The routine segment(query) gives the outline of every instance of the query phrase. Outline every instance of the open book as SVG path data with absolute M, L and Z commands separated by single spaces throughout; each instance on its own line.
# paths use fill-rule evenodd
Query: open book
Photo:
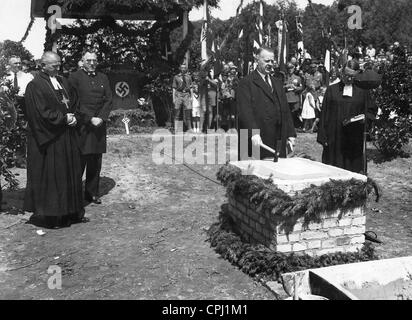
M 359 122 L 359 121 L 362 122 L 365 120 L 365 116 L 364 114 L 360 114 L 360 115 L 355 116 L 349 119 L 345 119 L 343 122 L 344 127 L 345 126 L 352 123 Z

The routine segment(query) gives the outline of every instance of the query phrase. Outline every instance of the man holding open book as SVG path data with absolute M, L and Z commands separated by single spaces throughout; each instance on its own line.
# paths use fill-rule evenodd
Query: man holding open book
M 322 163 L 331 165 L 355 172 L 366 174 L 366 165 L 364 157 L 364 152 L 363 143 L 365 128 L 365 113 L 367 119 L 375 119 L 377 108 L 370 95 L 370 91 L 362 89 L 358 86 L 354 85 L 354 79 L 359 72 L 360 68 L 359 63 L 354 60 L 349 60 L 342 71 L 342 81 L 328 87 L 323 102 L 317 139 L 318 142 L 323 145 Z

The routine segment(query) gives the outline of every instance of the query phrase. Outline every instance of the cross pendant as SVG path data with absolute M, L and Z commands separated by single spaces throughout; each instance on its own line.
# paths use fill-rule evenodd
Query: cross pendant
M 69 107 L 68 102 L 71 100 L 68 99 L 63 95 L 62 101 L 61 102 L 66 105 L 66 108 L 69 109 Z

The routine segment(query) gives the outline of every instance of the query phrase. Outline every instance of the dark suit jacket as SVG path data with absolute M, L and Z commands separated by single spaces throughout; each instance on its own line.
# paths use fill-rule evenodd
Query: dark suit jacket
M 95 76 L 90 76 L 83 70 L 79 70 L 69 75 L 69 83 L 76 91 L 79 98 L 79 106 L 77 114 L 79 117 L 79 128 L 78 132 L 79 136 L 79 146 L 82 154 L 100 154 L 106 152 L 106 123 L 109 117 L 110 112 L 112 108 L 112 94 L 108 78 L 104 73 L 97 72 Z M 98 117 L 103 120 L 103 124 L 99 127 L 93 126 L 90 121 L 92 117 Z
M 247 136 L 250 156 L 251 152 L 251 143 L 252 129 L 260 129 L 260 133 L 263 143 L 274 149 L 278 149 L 281 157 L 286 157 L 286 141 L 288 137 L 296 137 L 296 134 L 287 101 L 286 95 L 283 88 L 283 83 L 278 79 L 271 77 L 273 92 L 268 84 L 262 78 L 256 70 L 240 81 L 237 91 L 237 103 L 239 122 L 239 133 L 241 129 L 248 129 L 248 134 Z M 269 157 L 274 155 L 264 149 L 260 149 L 260 158 Z M 282 143 L 280 149 L 277 143 L 279 139 Z

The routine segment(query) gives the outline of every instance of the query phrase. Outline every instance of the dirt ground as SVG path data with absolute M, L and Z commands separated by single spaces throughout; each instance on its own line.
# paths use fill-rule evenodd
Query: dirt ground
M 46 233 L 42 237 L 36 233 L 40 228 L 26 223 L 31 214 L 21 212 L 25 182 L 25 170 L 16 169 L 22 189 L 15 192 L 6 192 L 5 197 L 7 213 L 0 214 L 0 299 L 142 299 L 147 300 L 170 299 L 268 300 L 286 297 L 279 283 L 275 294 L 218 256 L 207 241 L 206 230 L 217 221 L 220 208 L 226 201 L 224 188 L 216 182 L 216 173 L 221 165 L 156 165 L 152 159 L 153 143 L 149 135 L 116 135 L 108 138 L 108 153 L 104 156 L 101 185 L 102 205 L 90 205 L 86 207 L 86 215 L 91 222 L 73 225 L 69 228 L 53 230 L 41 229 Z M 412 201 L 411 171 L 412 159 L 398 159 L 380 164 L 369 161 L 369 172 L 382 188 L 383 195 L 379 203 L 370 202 L 367 218 L 367 229 L 374 231 L 384 243 L 377 246 L 378 254 L 383 258 L 412 255 L 412 218 L 410 214 Z M 296 153 L 303 152 L 319 160 L 322 151 L 313 134 L 299 134 Z M 49 266 L 59 266 L 62 271 L 62 288 L 53 290 L 47 287 L 53 273 L 48 273 Z M 199 176 L 193 170 L 199 172 L 204 176 Z

